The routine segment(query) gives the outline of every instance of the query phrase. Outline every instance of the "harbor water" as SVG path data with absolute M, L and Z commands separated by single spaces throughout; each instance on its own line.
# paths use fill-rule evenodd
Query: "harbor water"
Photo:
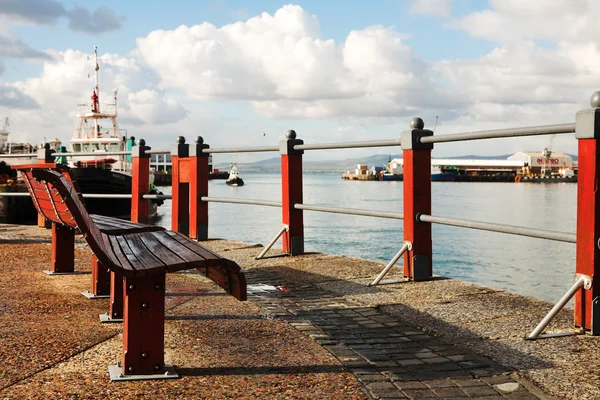
M 450 277 L 545 300 L 556 301 L 572 286 L 575 267 L 575 244 L 447 226 L 433 225 L 433 274 Z M 451 217 L 561 231 L 575 232 L 576 224 L 577 184 L 572 183 L 537 184 L 529 183 L 487 183 L 433 182 L 432 215 Z M 403 238 L 402 221 L 389 219 L 305 211 L 305 250 L 354 257 L 387 263 L 401 247 Z M 403 204 L 402 182 L 354 181 L 342 180 L 338 174 L 308 174 L 304 175 L 304 200 L 306 204 L 398 212 L 402 212 Z M 281 208 L 233 204 L 211 203 L 209 207 L 209 237 L 230 239 L 266 245 L 281 228 Z M 209 186 L 209 196 L 274 201 L 281 201 L 280 174 L 253 174 L 241 172 L 246 185 L 242 187 L 230 187 L 222 180 L 211 180 Z M 170 202 L 166 200 L 154 222 L 170 228 Z M 169 193 L 171 187 L 162 187 L 162 192 Z

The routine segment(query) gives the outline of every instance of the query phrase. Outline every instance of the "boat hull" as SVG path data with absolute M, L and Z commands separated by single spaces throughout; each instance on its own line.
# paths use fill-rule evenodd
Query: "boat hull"
M 97 168 L 72 168 L 71 172 L 81 193 L 86 194 L 131 194 L 132 180 L 131 176 L 126 173 Z M 84 198 L 85 205 L 90 214 L 97 214 L 115 217 L 129 218 L 131 213 L 131 199 Z M 150 205 L 149 210 L 149 215 L 152 216 L 156 214 L 157 206 L 154 201 L 149 201 Z
M 227 185 L 232 186 L 242 186 L 244 185 L 244 181 L 241 178 L 237 177 L 239 178 L 229 179 L 226 182 Z

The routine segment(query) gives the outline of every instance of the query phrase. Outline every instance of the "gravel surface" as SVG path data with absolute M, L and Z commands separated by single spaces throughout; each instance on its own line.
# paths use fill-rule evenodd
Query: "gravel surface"
M 0 355 L 4 361 L 0 366 L 0 399 L 36 399 L 161 398 L 186 399 L 291 398 L 320 398 L 361 399 L 368 398 L 361 384 L 352 374 L 345 372 L 340 362 L 327 351 L 283 321 L 271 318 L 252 302 L 239 302 L 196 273 L 169 274 L 167 280 L 167 314 L 165 326 L 165 362 L 175 365 L 182 379 L 156 381 L 108 382 L 108 366 L 120 362 L 122 345 L 121 324 L 100 324 L 97 316 L 107 310 L 108 299 L 88 300 L 79 293 L 89 289 L 91 274 L 48 276 L 42 273 L 51 257 L 49 244 L 31 243 L 14 235 L 10 238 L 0 235 L 0 335 L 2 339 Z M 90 250 L 76 249 L 76 270 L 90 271 Z M 34 227 L 31 232 L 37 234 L 42 242 L 48 238 L 47 233 Z

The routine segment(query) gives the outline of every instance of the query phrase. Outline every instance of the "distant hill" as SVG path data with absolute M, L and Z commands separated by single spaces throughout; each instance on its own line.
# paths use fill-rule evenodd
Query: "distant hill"
M 355 169 L 358 164 L 369 165 L 382 166 L 386 165 L 389 159 L 402 158 L 402 154 L 376 154 L 366 157 L 354 158 L 342 160 L 304 161 L 303 166 L 305 172 L 341 173 L 345 171 Z M 274 157 L 250 163 L 239 163 L 237 164 L 242 174 L 245 172 L 280 172 L 280 157 Z M 512 154 L 490 156 L 468 155 L 449 157 L 437 156 L 434 158 L 469 159 L 482 159 L 505 160 Z M 229 163 L 218 163 L 213 167 L 224 170 L 229 169 Z M 578 156 L 569 154 L 575 162 Z

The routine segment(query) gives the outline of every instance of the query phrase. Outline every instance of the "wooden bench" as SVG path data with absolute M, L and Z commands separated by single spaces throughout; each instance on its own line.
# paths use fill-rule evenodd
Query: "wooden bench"
M 110 227 L 111 221 L 104 219 L 104 231 L 100 230 L 94 219 L 88 214 L 83 202 L 72 183 L 68 172 L 50 164 L 30 164 L 12 167 L 22 172 L 35 206 L 40 214 L 57 225 L 80 231 L 100 263 L 117 276 L 122 277 L 124 313 L 122 367 L 110 366 L 111 380 L 122 380 L 178 377 L 164 362 L 164 335 L 165 283 L 166 273 L 192 269 L 198 269 L 234 297 L 242 301 L 246 300 L 246 285 L 245 276 L 237 264 L 205 248 L 195 241 L 179 233 L 161 229 L 148 231 L 141 228 L 135 232 L 136 227 L 116 224 Z M 101 225 L 104 218 L 95 218 Z

